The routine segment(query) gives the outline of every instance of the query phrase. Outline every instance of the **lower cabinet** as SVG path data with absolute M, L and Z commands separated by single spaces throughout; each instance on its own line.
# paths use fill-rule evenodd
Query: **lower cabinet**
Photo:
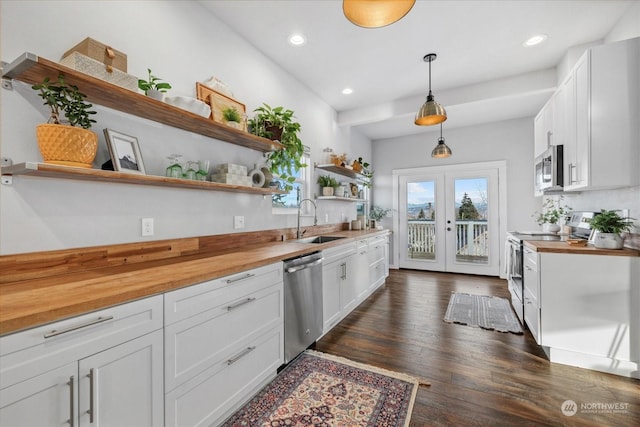
M 284 339 L 283 276 L 282 263 L 277 263 L 231 276 L 209 281 L 165 294 L 165 426 L 178 426 L 212 425 L 220 423 L 267 382 L 276 376 L 277 368 L 283 364 Z
M 525 246 L 523 259 L 524 293 L 524 319 L 532 335 L 538 344 L 541 344 L 540 306 L 539 298 L 540 290 L 540 279 L 538 267 L 538 256 L 537 252 Z
M 354 278 L 354 266 L 353 262 L 356 252 L 356 243 L 350 243 L 329 249 L 323 250 L 323 332 L 325 333 L 338 323 L 344 317 L 345 307 L 355 307 L 355 303 L 357 296 Z
M 349 312 L 359 305 L 362 300 L 367 296 L 371 284 L 369 272 L 370 265 L 369 260 L 369 247 L 367 239 L 357 240 L 357 252 L 354 257 L 353 280 L 355 287 L 355 298 L 351 305 L 345 307 Z
M 129 425 L 153 427 L 164 424 L 163 389 L 162 296 L 156 296 L 21 332 L 0 338 L 0 426 L 87 425 Z

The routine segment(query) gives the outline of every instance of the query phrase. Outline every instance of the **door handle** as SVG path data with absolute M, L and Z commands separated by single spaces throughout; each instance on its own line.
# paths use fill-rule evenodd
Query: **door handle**
M 447 227 L 446 229 L 447 231 L 451 231 L 451 227 Z

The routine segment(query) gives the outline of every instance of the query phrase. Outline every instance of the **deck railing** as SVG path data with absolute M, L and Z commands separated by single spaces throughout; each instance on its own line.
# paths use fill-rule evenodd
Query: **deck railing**
M 489 244 L 488 237 L 488 228 L 486 220 L 456 220 L 455 230 L 456 236 L 456 255 L 479 257 L 487 257 Z M 408 248 L 411 258 L 431 258 L 435 256 L 436 231 L 434 220 L 408 220 L 407 234 Z

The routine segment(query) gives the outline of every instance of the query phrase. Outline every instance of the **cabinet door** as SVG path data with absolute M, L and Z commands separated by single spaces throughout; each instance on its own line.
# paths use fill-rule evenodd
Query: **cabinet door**
M 345 260 L 341 262 L 335 262 L 323 266 L 323 332 L 326 333 L 340 320 L 342 312 L 341 293 L 342 282 L 345 280 L 347 272 L 347 264 Z
M 163 396 L 163 332 L 159 330 L 99 353 L 79 361 L 79 413 L 81 426 L 97 425 L 102 426 L 160 426 L 164 424 Z
M 551 145 L 552 135 L 553 109 L 552 98 L 545 105 L 534 119 L 534 158 L 541 154 Z
M 77 363 L 74 362 L 6 388 L 0 391 L 0 426 L 20 427 L 77 425 L 76 410 L 74 406 L 76 395 L 74 391 L 77 386 Z
M 590 93 L 589 52 L 587 52 L 580 59 L 574 68 L 575 88 L 575 149 L 571 150 L 571 156 L 565 161 L 568 165 L 568 176 L 565 180 L 568 184 L 566 189 L 576 189 L 585 187 L 589 185 L 590 149 Z
M 357 254 L 352 259 L 352 267 L 349 272 L 348 279 L 343 289 L 348 289 L 353 292 L 352 298 L 345 302 L 345 310 L 350 311 L 354 309 L 365 296 L 369 288 L 370 283 L 369 272 L 369 251 L 367 241 L 363 240 L 361 245 L 359 241 Z

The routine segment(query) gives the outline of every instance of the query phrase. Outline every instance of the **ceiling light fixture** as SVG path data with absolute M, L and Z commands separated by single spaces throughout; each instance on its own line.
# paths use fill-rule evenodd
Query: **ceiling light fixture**
M 431 53 L 424 56 L 423 60 L 429 63 L 429 92 L 426 101 L 416 114 L 415 121 L 415 125 L 425 126 L 429 126 L 444 122 L 447 118 L 445 109 L 438 103 L 434 99 L 431 89 L 431 62 L 435 60 L 438 56 L 434 53 Z
M 539 44 L 543 42 L 547 39 L 547 35 L 543 34 L 538 34 L 540 35 L 535 35 L 526 40 L 523 44 L 523 46 L 528 47 L 534 46 Z
M 347 95 L 354 93 L 352 89 L 347 87 L 342 90 L 342 94 Z
M 377 28 L 386 26 L 398 21 L 406 15 L 411 9 L 415 3 L 415 0 L 343 0 L 343 11 L 346 18 L 354 24 L 361 27 L 368 28 Z
M 432 150 L 431 157 L 436 158 L 446 158 L 451 156 L 452 152 L 450 148 L 445 144 L 445 140 L 442 134 L 442 123 L 440 123 L 440 136 L 438 139 L 438 143 L 436 147 Z
M 305 40 L 304 36 L 303 36 L 299 34 L 294 34 L 289 37 L 289 43 L 295 46 L 299 46 L 304 44 L 306 40 Z

